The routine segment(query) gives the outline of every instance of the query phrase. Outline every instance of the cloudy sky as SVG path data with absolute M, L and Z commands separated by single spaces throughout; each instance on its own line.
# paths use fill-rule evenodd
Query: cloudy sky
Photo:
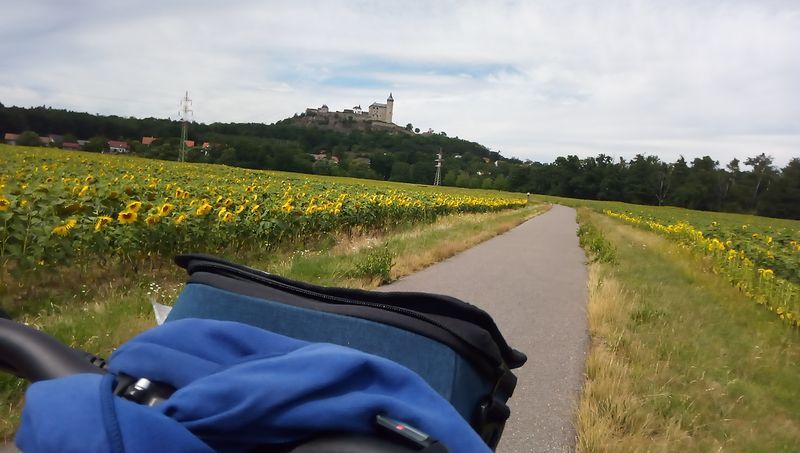
M 395 122 L 477 141 L 509 157 L 546 161 L 565 154 L 631 156 L 642 152 L 668 160 L 709 155 L 722 162 L 766 152 L 780 164 L 800 155 L 800 2 L 796 1 L 504 1 L 301 1 L 74 1 L 6 0 L 0 18 L 0 100 L 4 105 L 45 105 L 93 113 L 176 118 L 180 98 L 187 89 L 194 102 L 195 121 L 273 122 L 323 103 L 336 110 L 383 101 L 391 91 L 395 100 Z

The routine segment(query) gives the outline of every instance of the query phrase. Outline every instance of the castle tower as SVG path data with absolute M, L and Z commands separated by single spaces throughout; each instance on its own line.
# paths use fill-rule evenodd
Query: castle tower
M 392 123 L 393 111 L 393 104 L 394 100 L 393 99 L 391 91 L 390 94 L 388 98 L 387 97 L 386 112 L 386 117 L 385 121 L 388 123 Z

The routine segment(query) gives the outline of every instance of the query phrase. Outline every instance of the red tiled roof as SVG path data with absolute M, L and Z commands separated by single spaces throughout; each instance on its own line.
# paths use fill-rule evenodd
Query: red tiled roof
M 128 149 L 129 146 L 127 142 L 123 141 L 121 141 L 109 140 L 108 143 L 109 147 Z
M 209 146 L 211 146 L 209 142 L 204 142 L 202 145 L 202 149 L 207 149 L 211 147 Z
M 63 142 L 62 145 L 62 149 L 79 150 L 80 148 L 80 144 L 76 142 Z
M 193 147 L 195 146 L 195 142 L 192 140 L 185 140 L 185 143 L 187 147 Z
M 9 133 L 5 133 L 4 138 L 4 140 L 16 140 L 19 136 L 19 134 Z
M 157 139 L 156 137 L 148 136 L 144 136 L 141 141 L 143 145 L 150 145 Z

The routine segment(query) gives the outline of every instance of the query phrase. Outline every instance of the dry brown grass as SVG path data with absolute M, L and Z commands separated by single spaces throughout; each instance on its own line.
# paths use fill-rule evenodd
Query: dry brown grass
M 491 238 L 504 233 L 525 221 L 548 210 L 551 205 L 540 205 L 531 209 L 522 217 L 515 212 L 498 216 L 497 214 L 473 214 L 457 217 L 446 218 L 427 229 L 415 230 L 399 235 L 398 239 L 404 241 L 413 243 L 424 235 L 433 235 L 437 239 L 429 246 L 417 246 L 409 253 L 404 253 L 397 257 L 391 274 L 393 279 L 408 275 L 436 263 L 444 260 Z M 445 241 L 440 239 L 443 234 L 449 235 Z M 419 241 L 425 243 L 429 241 Z
M 584 452 L 615 452 L 732 451 L 753 452 L 796 451 L 800 441 L 800 412 L 797 408 L 800 350 L 797 338 L 764 312 L 754 311 L 751 302 L 708 269 L 708 265 L 680 247 L 650 233 L 623 225 L 601 215 L 586 213 L 589 219 L 615 247 L 618 259 L 614 265 L 597 263 L 589 267 L 589 299 L 587 311 L 591 341 L 586 363 L 586 380 L 577 412 L 578 450 Z

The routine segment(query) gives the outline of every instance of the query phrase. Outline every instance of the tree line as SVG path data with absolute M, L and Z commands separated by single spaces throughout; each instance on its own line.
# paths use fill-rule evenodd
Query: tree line
M 508 158 L 479 144 L 443 134 L 402 134 L 368 130 L 355 130 L 348 133 L 317 127 L 300 126 L 288 119 L 273 124 L 251 123 L 190 123 L 188 136 L 198 145 L 207 141 L 210 146 L 204 150 L 197 146 L 188 153 L 190 161 L 222 164 L 257 169 L 268 169 L 427 184 L 432 184 L 435 175 L 434 158 L 441 149 L 444 155 L 442 181 L 443 185 L 516 191 L 589 199 L 622 201 L 641 204 L 677 206 L 705 210 L 750 213 L 769 216 L 800 219 L 800 159 L 795 158 L 782 168 L 775 167 L 773 157 L 763 154 L 722 164 L 707 156 L 689 161 L 682 157 L 674 162 L 664 162 L 656 156 L 640 154 L 629 160 L 602 155 L 584 158 L 572 155 L 556 158 L 551 164 Z M 181 125 L 177 120 L 95 115 L 45 107 L 5 107 L 0 104 L 0 132 L 52 134 L 64 135 L 64 140 L 89 139 L 84 149 L 100 152 L 107 150 L 107 139 L 129 141 L 131 153 L 145 157 L 177 160 Z M 143 136 L 159 137 L 151 145 L 142 145 Z

